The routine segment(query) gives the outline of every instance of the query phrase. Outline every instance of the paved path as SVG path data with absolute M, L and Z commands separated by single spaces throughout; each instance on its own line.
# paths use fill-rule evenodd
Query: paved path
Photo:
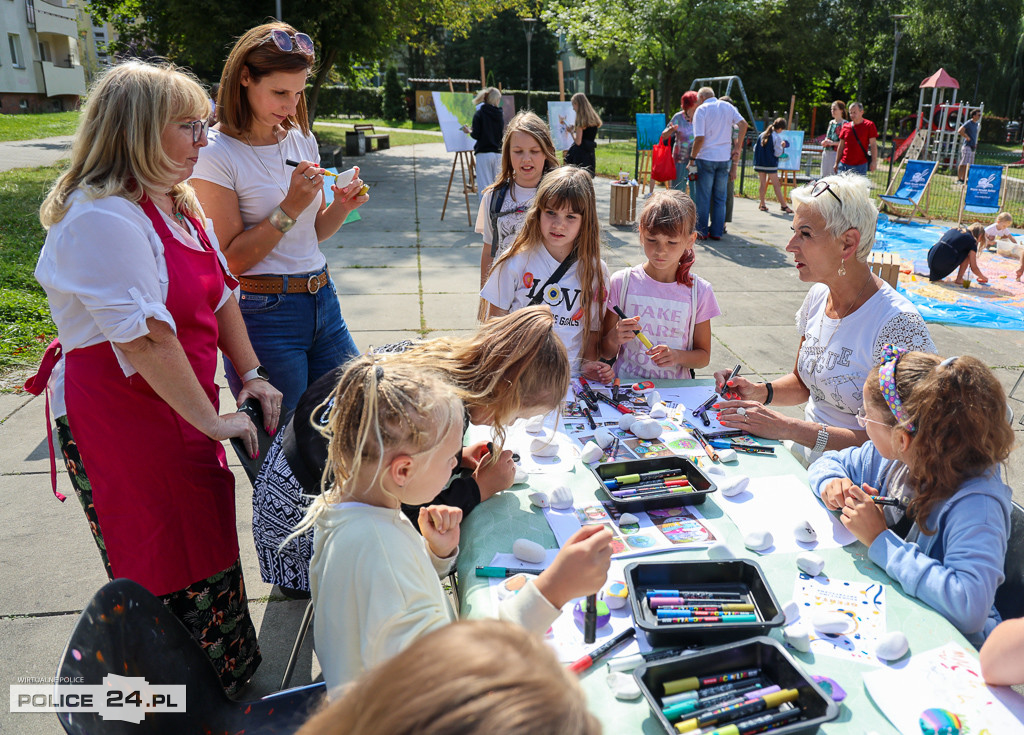
M 359 158 L 363 178 L 371 185 L 371 200 L 361 211 L 363 218 L 321 245 L 337 282 L 343 312 L 360 349 L 413 336 L 472 332 L 475 324 L 480 239 L 468 224 L 463 199 L 453 194 L 444 222 L 439 219 L 452 159 L 441 143 L 400 147 Z M 5 572 L 0 592 L 0 685 L 15 683 L 18 676 L 52 676 L 76 616 L 104 581 L 97 553 L 66 476 L 61 472 L 58 486 L 71 497 L 62 505 L 50 494 L 43 400 L 0 394 L 0 541 L 0 566 Z M 724 314 L 713 322 L 713 368 L 743 363 L 749 374 L 772 378 L 792 370 L 797 344 L 794 315 L 806 292 L 783 248 L 790 235 L 791 217 L 758 212 L 756 201 L 737 199 L 729 234 L 720 242 L 698 243 L 696 271 L 712 282 Z M 249 694 L 254 697 L 276 690 L 305 604 L 271 597 L 271 588 L 260 581 L 251 536 L 251 492 L 249 483 L 228 448 L 237 480 L 237 519 L 243 566 L 264 658 Z M 976 354 L 992 366 L 1007 389 L 1020 371 L 1024 345 L 1023 332 L 930 325 L 933 337 L 942 354 Z M 604 226 L 605 258 L 612 271 L 641 261 L 640 247 L 631 229 Z M 53 715 L 12 715 L 0 706 L 0 731 L 29 735 L 61 732 Z M 292 683 L 300 686 L 319 673 L 308 642 Z M 1009 463 L 1019 502 L 1024 488 L 1024 451 L 1017 449 Z M 608 222 L 609 182 L 597 179 L 600 221 Z
M 17 168 L 51 165 L 60 159 L 65 157 L 72 140 L 72 136 L 62 136 L 49 138 L 6 142 L 0 142 L 0 171 L 4 171 Z
M 404 128 L 389 127 L 374 125 L 374 132 L 393 132 L 414 133 L 439 137 L 443 135 L 440 131 L 426 130 L 420 130 Z M 350 128 L 355 124 L 355 121 L 346 123 L 344 122 L 330 122 L 319 119 L 315 121 L 315 125 L 321 125 L 331 127 L 345 127 Z

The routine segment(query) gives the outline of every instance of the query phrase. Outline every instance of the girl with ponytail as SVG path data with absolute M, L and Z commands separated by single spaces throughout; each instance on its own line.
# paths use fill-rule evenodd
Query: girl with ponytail
M 907 592 L 937 610 L 978 646 L 1001 619 L 993 604 L 997 588 L 1002 584 L 1011 510 L 1011 491 L 1001 476 L 999 465 L 1006 462 L 1015 438 L 1006 416 L 1006 396 L 994 373 L 975 357 L 963 356 L 944 359 L 923 352 L 910 352 L 886 345 L 881 364 L 870 371 L 863 389 L 864 404 L 857 415 L 870 440 L 861 446 L 825 454 L 810 467 L 809 484 L 830 510 L 842 510 L 842 522 L 868 549 L 868 556 Z
M 690 197 L 678 190 L 658 190 L 648 198 L 638 218 L 638 232 L 647 261 L 643 264 L 616 272 L 611 278 L 603 326 L 602 357 L 606 359 L 616 358 L 616 373 L 622 376 L 662 379 L 690 378 L 694 368 L 703 368 L 710 363 L 711 339 L 710 319 L 722 314 L 709 282 L 691 273 L 694 255 L 696 208 Z M 647 350 L 634 333 L 640 328 L 654 345 Z M 615 311 L 616 306 L 625 314 L 625 319 Z

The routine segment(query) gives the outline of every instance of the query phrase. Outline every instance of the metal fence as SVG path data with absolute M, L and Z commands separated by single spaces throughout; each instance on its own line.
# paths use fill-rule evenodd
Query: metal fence
M 1002 165 L 1004 170 L 1000 209 L 1013 215 L 1015 224 L 1024 224 L 1024 166 L 1017 163 L 1022 157 L 1017 153 L 979 151 L 976 157 L 976 164 Z M 940 167 L 936 172 L 922 201 L 922 208 L 931 219 L 957 221 L 961 208 L 964 187 L 957 184 L 956 168 Z M 890 183 L 893 189 L 900 183 L 895 178 L 903 173 L 898 161 L 890 163 L 891 147 L 883 148 L 879 146 L 881 160 L 875 171 L 867 173 L 872 185 L 872 193 L 876 197 L 887 192 Z M 736 194 L 755 199 L 759 197 L 759 177 L 753 170 L 753 155 L 751 146 L 746 146 L 736 182 Z M 795 173 L 797 182 L 803 184 L 821 176 L 821 149 L 817 146 L 805 146 L 801 160 L 801 170 Z M 963 222 L 992 222 L 995 217 L 964 212 Z M 775 202 L 774 189 L 770 184 L 765 198 Z

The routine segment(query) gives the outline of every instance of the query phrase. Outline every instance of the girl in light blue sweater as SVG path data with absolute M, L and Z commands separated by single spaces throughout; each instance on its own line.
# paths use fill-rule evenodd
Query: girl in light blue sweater
M 1010 524 L 1011 491 L 1001 478 L 999 465 L 1008 458 L 1015 436 L 1005 417 L 1006 395 L 992 371 L 974 357 L 939 358 L 931 354 L 904 351 L 887 345 L 882 363 L 867 376 L 858 421 L 871 439 L 862 446 L 825 454 L 809 468 L 810 485 L 830 510 L 842 510 L 842 522 L 868 549 L 869 557 L 910 594 L 934 608 L 958 628 L 968 640 L 978 646 L 1001 619 L 993 604 L 996 590 L 1001 583 Z

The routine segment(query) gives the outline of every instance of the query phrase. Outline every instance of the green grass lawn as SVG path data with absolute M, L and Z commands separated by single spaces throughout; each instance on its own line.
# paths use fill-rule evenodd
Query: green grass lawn
M 0 376 L 15 368 L 34 365 L 57 332 L 50 315 L 45 294 L 32 274 L 46 234 L 38 220 L 38 208 L 59 172 L 58 167 L 41 167 L 30 169 L 18 169 L 0 173 Z
M 318 121 L 329 122 L 336 122 L 348 125 L 361 124 L 371 124 L 376 126 L 407 129 L 410 130 L 424 130 L 441 131 L 438 122 L 426 123 L 422 123 L 409 120 L 398 122 L 385 120 L 381 118 L 367 118 L 331 117 L 318 118 Z
M 68 135 L 73 134 L 77 125 L 79 115 L 78 111 L 57 113 L 27 114 L 8 115 L 0 114 L 0 141 L 14 141 Z
M 444 139 L 435 135 L 427 135 L 411 131 L 409 132 L 389 132 L 390 146 L 395 147 L 406 145 L 432 143 L 441 143 Z M 314 131 L 320 144 L 328 143 L 345 147 L 345 133 L 350 128 L 345 128 L 321 125 L 314 123 Z

